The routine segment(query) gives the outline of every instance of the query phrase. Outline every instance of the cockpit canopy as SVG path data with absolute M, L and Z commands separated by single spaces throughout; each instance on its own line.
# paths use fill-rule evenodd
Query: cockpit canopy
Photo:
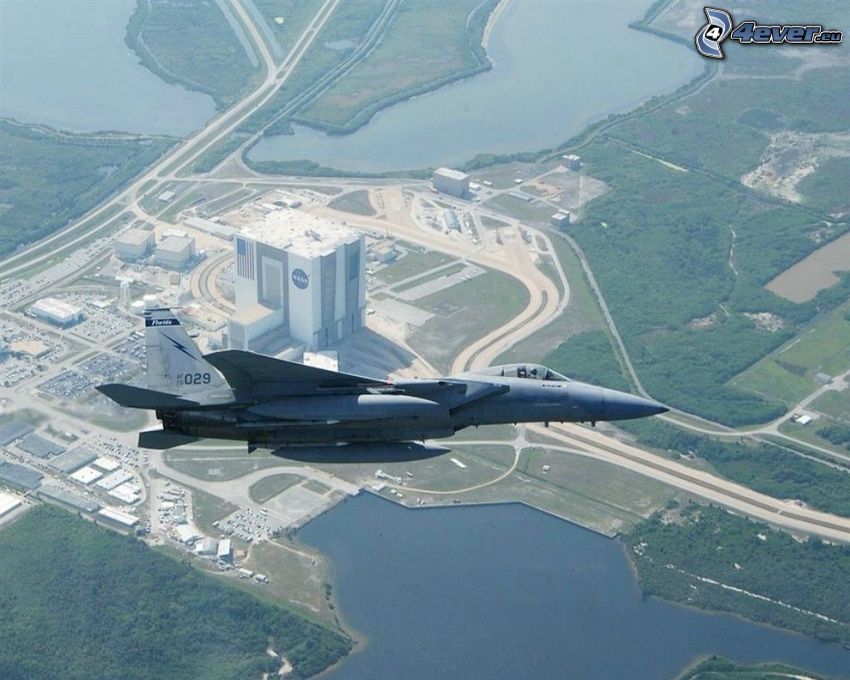
M 483 369 L 474 372 L 480 375 L 486 375 L 527 379 L 546 381 L 571 381 L 565 376 L 539 364 L 524 363 L 522 364 L 512 364 L 493 366 Z

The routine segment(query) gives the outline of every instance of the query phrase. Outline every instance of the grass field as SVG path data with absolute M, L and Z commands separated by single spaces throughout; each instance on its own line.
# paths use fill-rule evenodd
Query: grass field
M 378 278 L 390 284 L 425 273 L 434 268 L 451 262 L 453 258 L 448 255 L 435 251 L 420 251 L 408 247 L 405 255 L 381 270 L 376 274 Z
M 318 11 L 322 4 L 322 0 L 253 0 L 254 5 L 263 17 L 271 30 L 277 45 L 272 47 L 276 62 L 280 62 L 285 55 L 293 48 L 297 39 Z
M 824 394 L 812 403 L 810 407 L 815 410 L 826 414 L 844 422 L 850 425 L 850 389 L 845 389 L 841 392 L 831 391 Z
M 448 370 L 453 359 L 463 347 L 502 325 L 521 312 L 528 302 L 528 290 L 516 279 L 502 272 L 489 271 L 474 278 L 417 300 L 413 304 L 436 315 L 413 332 L 409 339 L 410 345 L 440 370 Z
M 221 532 L 213 524 L 239 509 L 237 506 L 216 496 L 197 489 L 191 489 L 193 517 L 196 527 L 209 536 L 218 537 Z
M 413 288 L 429 281 L 448 276 L 461 272 L 466 268 L 466 264 L 459 262 L 437 271 L 431 271 L 422 275 L 403 284 L 397 286 L 393 288 L 393 292 L 398 293 Z
M 263 503 L 278 495 L 285 490 L 297 484 L 302 481 L 302 477 L 297 475 L 285 474 L 276 474 L 264 478 L 252 485 L 249 489 L 249 495 L 251 499 L 258 503 Z
M 308 616 L 316 618 L 326 624 L 337 625 L 325 586 L 329 576 L 329 569 L 324 557 L 311 549 L 284 539 L 259 543 L 251 547 L 247 558 L 242 562 L 246 567 L 269 576 L 269 583 L 261 585 L 249 584 L 251 590 L 260 590 L 276 599 L 305 612 Z
M 364 123 L 383 106 L 457 77 L 479 71 L 488 64 L 480 46 L 480 38 L 486 17 L 495 3 L 491 0 L 482 5 L 481 0 L 403 0 L 377 46 L 335 83 L 298 115 L 299 121 L 320 127 L 351 128 Z M 473 10 L 480 20 L 469 21 Z
M 732 381 L 733 385 L 762 394 L 790 405 L 797 402 L 820 386 L 814 377 L 818 372 L 834 376 L 850 368 L 850 303 L 829 313 L 777 351 L 766 357 Z
M 20 244 L 33 242 L 59 229 L 82 215 L 122 186 L 161 155 L 174 143 L 174 139 L 119 135 L 80 135 L 0 120 L 0 256 L 10 253 Z
M 514 197 L 507 193 L 503 193 L 487 201 L 482 205 L 500 211 L 517 219 L 543 223 L 548 223 L 549 218 L 558 210 L 550 206 L 533 199 L 529 201 L 524 201 Z
M 377 214 L 369 199 L 369 192 L 366 190 L 357 190 L 342 195 L 329 202 L 329 207 L 342 211 L 355 214 L 369 216 L 373 216 Z
M 170 451 L 163 457 L 167 465 L 201 480 L 208 481 L 223 481 L 235 479 L 256 470 L 285 465 L 288 462 L 265 451 L 257 451 L 249 457 L 245 450 L 233 449 L 224 450 L 219 452 L 207 450 L 196 451 L 190 449 Z

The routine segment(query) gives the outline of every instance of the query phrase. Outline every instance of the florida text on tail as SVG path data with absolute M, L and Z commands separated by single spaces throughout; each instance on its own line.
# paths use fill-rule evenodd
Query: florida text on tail
M 258 446 L 280 447 L 289 445 L 371 442 L 403 442 L 448 437 L 464 427 L 499 423 L 619 420 L 653 415 L 667 410 L 663 405 L 648 399 L 571 380 L 543 366 L 532 364 L 510 364 L 444 378 L 388 381 L 322 369 L 239 350 L 226 350 L 203 355 L 168 308 L 146 311 L 147 388 L 118 384 L 101 385 L 97 389 L 124 407 L 155 410 L 163 428 L 140 433 L 139 446 L 151 448 L 168 448 L 210 437 L 248 442 L 249 451 Z

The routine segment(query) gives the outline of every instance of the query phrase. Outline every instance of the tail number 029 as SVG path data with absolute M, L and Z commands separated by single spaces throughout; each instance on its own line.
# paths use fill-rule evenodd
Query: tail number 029
M 210 384 L 211 380 L 211 373 L 193 373 L 177 374 L 177 385 L 203 385 Z

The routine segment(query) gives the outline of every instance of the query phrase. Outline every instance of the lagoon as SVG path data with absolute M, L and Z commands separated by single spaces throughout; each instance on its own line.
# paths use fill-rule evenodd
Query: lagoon
M 329 556 L 334 574 L 334 594 L 344 621 L 364 639 L 359 650 L 341 663 L 328 677 L 341 678 L 415 677 L 420 678 L 673 678 L 700 655 L 718 654 L 743 662 L 781 661 L 827 675 L 850 676 L 850 650 L 724 614 L 716 614 L 642 597 L 622 544 L 519 504 L 408 510 L 367 493 L 342 503 L 302 528 L 297 537 Z
M 610 3 L 593 0 L 512 0 L 495 24 L 487 47 L 494 69 L 384 109 L 363 127 L 349 135 L 331 135 L 298 125 L 294 135 L 267 136 L 250 151 L 250 160 L 311 160 L 325 166 L 351 171 L 376 172 L 462 164 L 481 153 L 506 154 L 555 147 L 606 115 L 630 110 L 652 96 L 673 91 L 699 74 L 705 65 L 694 49 L 628 27 L 628 23 L 642 18 L 650 3 L 645 0 L 618 0 Z
M 142 66 L 137 57 L 124 43 L 126 27 L 135 6 L 135 0 L 27 0 L 23 2 L 0 2 L 0 116 L 77 132 L 92 132 L 106 130 L 183 136 L 201 127 L 215 112 L 214 102 L 208 95 L 187 90 L 181 86 L 168 84 Z

